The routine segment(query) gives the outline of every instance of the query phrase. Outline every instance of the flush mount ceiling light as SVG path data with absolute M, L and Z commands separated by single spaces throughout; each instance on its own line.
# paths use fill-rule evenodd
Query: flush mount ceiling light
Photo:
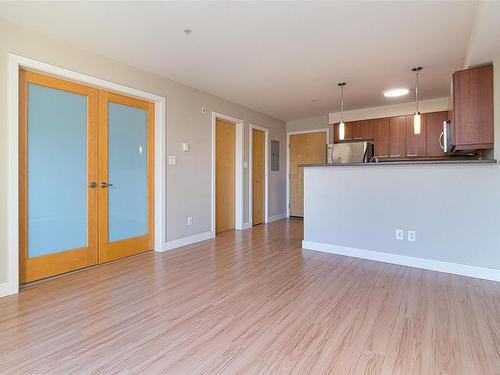
M 341 120 L 339 124 L 339 140 L 344 140 L 345 136 L 345 124 L 343 120 L 344 100 L 344 87 L 346 84 L 345 82 L 341 82 L 337 84 L 341 89 Z
M 396 89 L 391 89 L 384 92 L 384 96 L 387 97 L 397 97 L 406 95 L 409 93 L 409 89 L 405 88 L 394 88 Z
M 421 134 L 421 118 L 418 106 L 419 104 L 419 94 L 418 89 L 419 83 L 418 79 L 419 75 L 419 71 L 420 71 L 424 68 L 420 66 L 412 69 L 413 73 L 414 71 L 416 75 L 416 86 L 415 90 L 416 106 L 416 110 L 414 116 L 414 134 L 419 135 L 417 134 Z

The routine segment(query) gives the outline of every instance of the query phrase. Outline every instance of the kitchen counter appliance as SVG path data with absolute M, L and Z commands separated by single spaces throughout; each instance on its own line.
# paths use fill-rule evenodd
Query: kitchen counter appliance
M 357 141 L 353 142 L 345 142 L 337 143 L 333 145 L 329 145 L 328 150 L 328 163 L 338 164 L 339 163 L 365 163 L 370 162 L 374 155 L 374 143 L 370 141 Z

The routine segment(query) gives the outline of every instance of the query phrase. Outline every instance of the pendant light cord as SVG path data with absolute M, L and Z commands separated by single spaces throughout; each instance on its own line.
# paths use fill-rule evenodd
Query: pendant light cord
M 344 103 L 344 87 L 342 84 L 341 89 L 341 122 L 343 121 L 343 117 Z
M 411 69 L 416 73 L 416 85 L 415 89 L 416 105 L 416 114 L 420 113 L 419 112 L 419 71 L 423 69 L 423 67 L 419 66 Z
M 419 70 L 417 70 L 416 73 L 416 106 L 416 111 L 418 114 L 419 110 L 419 94 L 418 90 L 419 82 L 418 78 L 419 74 Z
M 340 82 L 337 84 L 341 89 L 341 115 L 340 122 L 343 122 L 343 118 L 344 102 L 344 86 L 347 84 L 344 82 Z

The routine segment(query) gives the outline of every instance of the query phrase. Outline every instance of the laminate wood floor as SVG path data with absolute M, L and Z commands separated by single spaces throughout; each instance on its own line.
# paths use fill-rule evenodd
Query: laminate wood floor
M 242 232 L 227 231 L 214 239 L 165 253 L 149 253 L 102 266 L 85 270 L 24 287 L 19 295 L 0 299 L 0 374 L 136 374 L 259 373 L 408 374 L 500 374 L 500 283 L 310 251 L 301 250 L 302 222 L 292 220 L 282 220 Z

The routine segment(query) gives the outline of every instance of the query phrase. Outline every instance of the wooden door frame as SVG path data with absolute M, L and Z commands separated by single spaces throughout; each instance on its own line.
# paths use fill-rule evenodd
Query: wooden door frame
M 269 162 L 269 129 L 252 124 L 250 124 L 249 133 L 249 168 L 248 166 L 249 174 L 249 206 L 248 221 L 252 227 L 253 223 L 253 184 L 253 174 L 252 170 L 253 164 L 253 129 L 265 132 L 265 140 L 264 145 L 265 149 L 264 162 L 265 167 L 264 170 L 265 181 L 264 186 L 265 191 L 264 198 L 264 224 L 269 222 Z
M 165 249 L 166 231 L 165 184 L 165 159 L 166 99 L 160 96 L 62 68 L 10 53 L 8 57 L 8 130 L 8 162 L 7 195 L 8 200 L 7 213 L 7 281 L 0 284 L 0 297 L 7 295 L 19 293 L 19 73 L 21 69 L 32 71 L 96 88 L 107 90 L 152 102 L 155 106 L 155 160 L 154 173 L 155 177 L 154 200 L 155 210 L 154 225 L 155 229 L 154 250 L 161 251 Z
M 243 164 L 244 126 L 244 121 L 221 113 L 212 112 L 212 125 L 211 180 L 211 209 L 212 213 L 211 222 L 211 234 L 215 236 L 216 230 L 216 189 L 215 185 L 216 179 L 216 123 L 217 119 L 223 120 L 235 125 L 236 129 L 236 137 L 235 144 L 236 148 L 235 171 L 235 229 L 239 230 L 243 230 L 244 200 L 243 187 L 244 183 Z
M 286 155 L 286 216 L 289 217 L 290 215 L 290 136 L 293 135 L 315 133 L 322 132 L 326 132 L 326 144 L 325 146 L 329 144 L 330 135 L 329 137 L 330 128 L 329 127 L 325 128 L 321 128 L 309 130 L 297 131 L 287 131 Z

